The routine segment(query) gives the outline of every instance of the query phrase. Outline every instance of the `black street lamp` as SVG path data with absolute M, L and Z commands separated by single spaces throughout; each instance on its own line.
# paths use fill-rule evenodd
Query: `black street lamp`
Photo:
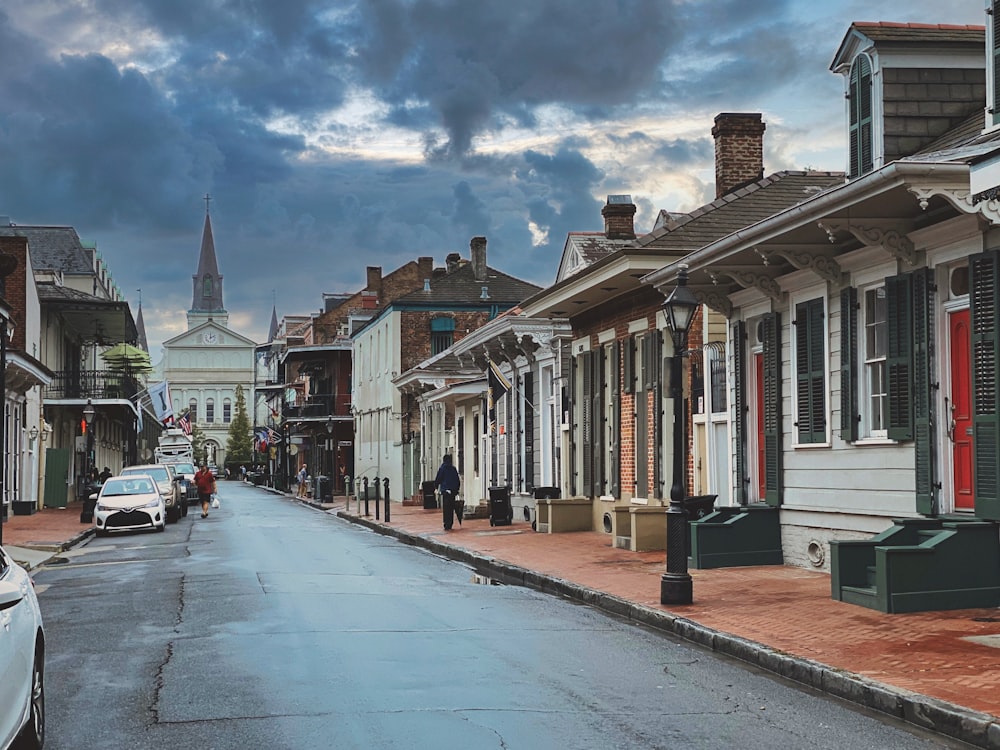
M 92 463 L 93 455 L 92 457 L 94 442 L 92 426 L 94 421 L 95 411 L 91 399 L 88 397 L 86 405 L 83 410 L 83 418 L 85 423 L 86 437 L 86 472 L 87 482 L 89 483 L 93 467 Z
M 670 369 L 670 392 L 674 402 L 673 415 L 673 482 L 670 492 L 670 501 L 667 513 L 667 540 L 666 571 L 661 577 L 660 604 L 692 604 L 692 580 L 687 567 L 687 540 L 689 532 L 687 514 L 684 507 L 687 448 L 686 437 L 686 410 L 683 396 L 682 357 L 686 355 L 688 332 L 699 304 L 693 293 L 687 287 L 687 266 L 680 265 L 676 286 L 663 305 L 674 348 Z

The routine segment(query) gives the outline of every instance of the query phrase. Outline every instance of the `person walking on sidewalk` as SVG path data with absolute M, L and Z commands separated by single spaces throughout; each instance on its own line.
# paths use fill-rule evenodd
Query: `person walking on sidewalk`
M 216 479 L 205 463 L 203 463 L 196 474 L 194 479 L 202 509 L 201 518 L 207 517 L 212 495 L 216 490 Z
M 302 498 L 307 497 L 307 482 L 308 474 L 307 465 L 303 464 L 297 475 L 298 482 L 297 493 L 297 497 Z
M 445 530 L 452 530 L 455 513 L 455 500 L 460 487 L 460 480 L 457 470 L 453 464 L 451 454 L 445 454 L 435 480 L 435 487 L 439 488 L 442 496 L 443 524 Z M 458 517 L 460 526 L 462 522 L 459 512 Z

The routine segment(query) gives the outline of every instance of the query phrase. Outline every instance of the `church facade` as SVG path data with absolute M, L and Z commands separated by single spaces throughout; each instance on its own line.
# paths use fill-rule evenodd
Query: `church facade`
M 237 386 L 242 386 L 247 409 L 253 408 L 251 397 L 253 381 L 255 342 L 228 327 L 229 317 L 223 302 L 223 278 L 219 271 L 210 217 L 207 210 L 197 270 L 193 278 L 192 304 L 187 313 L 187 330 L 163 343 L 164 355 L 159 367 L 162 376 L 169 384 L 173 410 L 177 417 L 187 412 L 191 422 L 204 434 L 207 462 L 224 467 L 230 425 L 235 416 Z

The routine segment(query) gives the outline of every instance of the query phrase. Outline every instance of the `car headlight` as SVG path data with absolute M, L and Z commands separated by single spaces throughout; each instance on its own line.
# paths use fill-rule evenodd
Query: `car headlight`
M 105 512 L 115 510 L 112 508 L 102 503 L 98 503 L 96 507 L 97 511 Z
M 159 506 L 160 502 L 158 499 L 151 501 L 147 503 L 140 507 L 147 508 L 154 508 Z

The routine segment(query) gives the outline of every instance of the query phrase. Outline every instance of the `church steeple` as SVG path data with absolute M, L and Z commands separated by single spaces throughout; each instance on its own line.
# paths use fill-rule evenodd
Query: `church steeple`
M 137 331 L 137 347 L 148 353 L 148 346 L 143 317 L 141 304 L 141 295 L 138 304 L 138 309 L 135 322 Z
M 190 329 L 208 320 L 214 320 L 225 326 L 228 322 L 228 315 L 223 303 L 222 275 L 219 273 L 212 228 L 208 205 L 211 197 L 206 193 L 206 213 L 197 271 L 193 278 L 193 290 L 192 305 L 188 312 L 188 328 Z

